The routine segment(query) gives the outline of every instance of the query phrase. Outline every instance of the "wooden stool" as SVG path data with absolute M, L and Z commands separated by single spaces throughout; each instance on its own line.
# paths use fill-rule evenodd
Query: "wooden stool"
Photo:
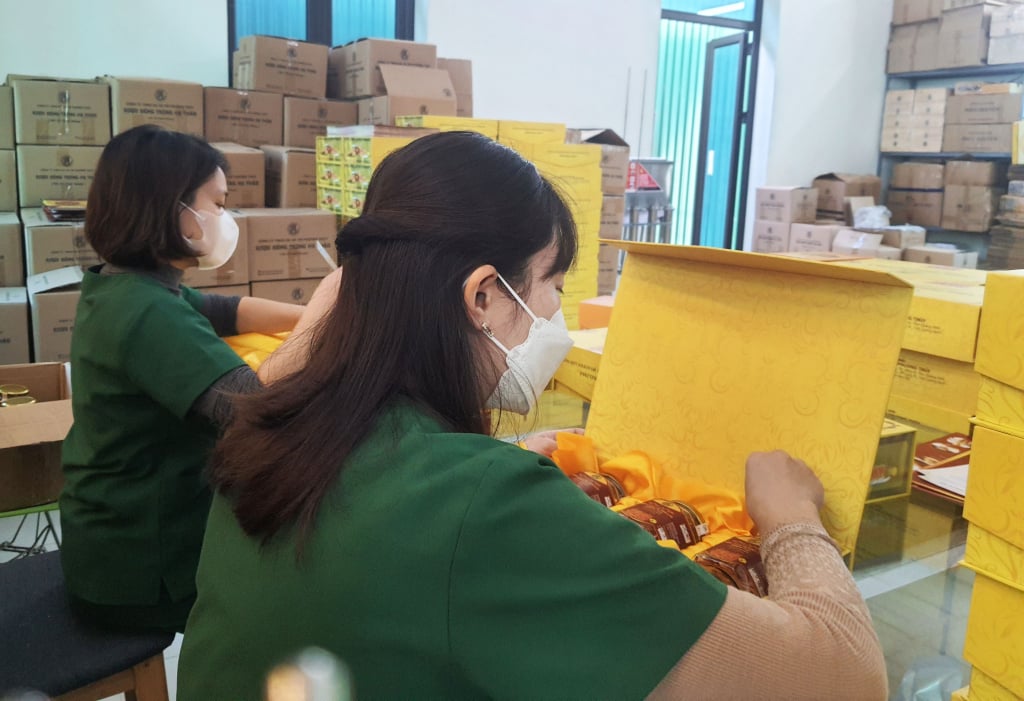
M 74 616 L 67 601 L 59 552 L 54 551 L 13 561 L 0 566 L 0 696 L 22 688 L 41 691 L 62 701 L 95 701 L 123 692 L 128 701 L 164 701 L 168 699 L 163 653 L 175 637 L 170 633 L 136 634 L 110 632 L 89 627 Z

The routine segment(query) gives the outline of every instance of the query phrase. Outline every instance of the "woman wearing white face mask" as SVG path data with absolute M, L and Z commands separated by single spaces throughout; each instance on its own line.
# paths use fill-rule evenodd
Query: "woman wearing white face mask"
M 251 331 L 274 332 L 291 330 L 303 308 L 259 299 L 204 294 L 181 285 L 182 272 L 190 267 L 217 268 L 231 258 L 238 241 L 238 226 L 225 208 L 227 192 L 223 157 L 201 139 L 144 125 L 118 135 L 106 146 L 97 168 L 88 203 L 84 234 L 105 263 L 86 272 L 72 340 L 73 425 L 63 446 L 64 487 L 60 501 L 63 532 L 62 560 L 72 604 L 77 613 L 100 625 L 133 630 L 182 630 L 195 595 L 194 575 L 211 494 L 201 475 L 219 427 L 227 423 L 232 410 L 227 394 L 251 392 L 260 386 L 257 377 L 218 336 Z
M 576 232 L 567 207 L 535 168 L 512 151 L 479 135 L 455 132 L 427 136 L 385 158 L 369 185 L 363 216 L 348 222 L 336 241 L 346 272 L 336 293 L 311 302 L 310 317 L 324 313 L 308 335 L 295 338 L 270 387 L 238 402 L 236 419 L 218 444 L 210 467 L 215 493 L 197 577 L 198 596 L 187 626 L 178 671 L 177 699 L 260 699 L 263 679 L 274 665 L 311 644 L 327 649 L 348 664 L 359 699 L 636 699 L 654 692 L 662 698 L 775 699 L 884 699 L 885 669 L 863 603 L 817 516 L 823 489 L 808 467 L 779 452 L 750 457 L 747 490 L 749 510 L 766 535 L 764 550 L 776 602 L 732 592 L 678 552 L 662 548 L 641 528 L 590 499 L 547 459 L 489 437 L 485 406 L 526 412 L 571 346 L 560 312 L 559 289 L 576 253 Z

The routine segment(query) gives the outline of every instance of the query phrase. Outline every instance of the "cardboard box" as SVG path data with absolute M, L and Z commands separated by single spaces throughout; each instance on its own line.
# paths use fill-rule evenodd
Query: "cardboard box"
M 841 228 L 837 232 L 832 244 L 832 250 L 837 253 L 849 255 L 860 255 L 876 257 L 882 240 L 882 235 L 862 232 L 851 229 Z
M 358 109 L 356 103 L 331 100 L 320 100 L 292 97 L 284 97 L 284 145 L 308 148 L 315 148 L 316 137 L 326 135 L 326 127 L 332 125 L 353 125 L 358 123 Z
M 111 136 L 109 88 L 106 84 L 89 81 L 80 81 L 45 79 L 19 79 L 9 80 L 13 90 L 15 117 L 15 137 L 18 144 L 54 145 L 99 146 L 106 144 Z
M 66 362 L 70 361 L 71 342 L 80 290 L 80 284 L 84 274 L 81 267 L 73 266 L 26 277 L 29 299 L 32 333 L 33 355 L 35 362 Z
M 264 144 L 282 144 L 283 100 L 281 94 L 266 92 L 246 91 L 227 88 L 205 87 L 204 92 L 204 129 L 205 139 L 210 142 L 230 142 L 252 147 L 258 147 Z
M 875 175 L 858 175 L 838 173 L 828 173 L 815 178 L 812 186 L 819 190 L 818 201 L 818 210 L 841 215 L 845 214 L 845 198 L 850 197 L 860 196 L 873 197 L 877 202 L 881 197 L 881 180 Z
M 396 119 L 397 125 L 403 127 L 432 128 L 442 132 L 449 131 L 468 131 L 475 132 L 496 140 L 498 131 L 498 120 L 493 120 L 466 118 L 457 116 L 429 115 L 399 115 Z
M 438 57 L 437 62 L 438 68 L 449 72 L 456 93 L 457 109 L 457 116 L 467 118 L 474 117 L 473 107 L 472 64 L 470 60 L 462 59 L 448 59 Z
M 991 227 L 999 206 L 999 199 L 1004 190 L 988 187 L 953 185 L 947 185 L 942 208 L 942 227 L 950 230 L 977 232 L 987 232 Z
M 15 150 L 0 150 L 0 211 L 12 211 L 18 208 L 16 154 Z
M 31 507 L 55 501 L 59 496 L 63 481 L 60 456 L 61 444 L 72 424 L 69 371 L 64 363 L 38 363 L 0 366 L 0 383 L 20 384 L 29 388 L 37 403 L 0 412 L 0 511 Z
M 40 207 L 42 199 L 87 199 L 89 190 L 103 147 L 95 146 L 17 146 L 19 205 L 23 207 Z
M 911 129 L 883 129 L 880 147 L 880 151 L 888 153 L 937 153 L 941 151 L 944 134 L 942 127 L 919 130 Z
M 1024 271 L 1002 271 L 990 273 L 986 282 L 984 306 L 978 338 L 978 348 L 976 368 L 981 374 L 1017 389 L 1024 390 L 1024 349 L 1019 342 L 1020 334 L 1024 332 L 1024 314 L 1020 302 L 1024 297 Z
M 914 89 L 908 90 L 891 90 L 887 91 L 884 104 L 884 117 L 897 116 L 909 116 L 913 114 L 914 104 L 916 93 Z
M 903 131 L 924 131 L 941 130 L 945 124 L 945 114 L 925 113 L 912 113 L 910 114 L 884 115 L 883 120 L 883 132 L 888 130 Z
M 437 54 L 435 45 L 408 41 L 377 39 L 361 39 L 342 46 L 331 48 L 328 66 L 327 93 L 329 97 L 353 99 L 390 94 L 379 68 L 383 65 L 395 65 L 437 69 Z M 448 72 L 444 71 L 449 86 L 452 90 L 451 98 L 454 102 L 454 92 Z
M 970 125 L 948 124 L 945 129 L 943 141 L 943 151 L 961 153 L 1011 153 L 1012 141 L 1013 124 L 986 124 Z
M 828 252 L 832 250 L 832 243 L 840 227 L 836 226 L 799 223 L 793 223 L 790 228 L 790 234 L 788 250 L 798 252 Z
M 268 207 L 316 207 L 317 198 L 316 193 L 317 180 L 316 169 L 316 151 L 311 149 L 283 146 L 263 146 L 266 170 L 266 203 Z
M 972 417 L 977 407 L 981 376 L 975 371 L 972 363 L 952 360 L 904 349 L 901 353 L 891 393 L 919 402 L 948 409 Z
M 889 187 L 897 189 L 928 190 L 942 190 L 945 183 L 945 166 L 941 163 L 898 163 L 893 166 L 893 172 Z
M 942 191 L 926 191 L 890 189 L 886 205 L 892 214 L 891 223 L 895 225 L 911 224 L 922 227 L 938 227 L 942 224 L 943 204 L 944 195 Z
M 103 262 L 89 244 L 85 237 L 83 222 L 51 222 L 45 215 L 42 209 L 22 209 L 20 215 L 24 228 L 25 258 L 26 274 L 30 276 L 72 266 L 88 267 Z
M 939 64 L 942 68 L 983 65 L 988 55 L 988 33 L 993 6 L 987 3 L 945 11 L 941 20 L 939 36 Z
M 599 238 L 609 240 L 618 240 L 622 238 L 625 209 L 625 197 L 604 196 L 602 200 L 602 204 L 599 233 Z
M 331 268 L 315 249 L 317 241 L 329 248 L 336 237 L 337 227 L 335 215 L 329 212 L 303 208 L 285 209 L 249 209 L 242 212 L 248 219 L 250 281 L 257 282 L 306 278 L 321 278 L 331 272 Z
M 902 260 L 902 249 L 896 247 L 880 244 L 875 251 L 875 257 L 880 259 L 893 260 Z
M 317 44 L 270 36 L 252 35 L 244 37 L 239 41 L 238 54 L 238 76 L 234 87 L 246 90 L 260 90 L 302 97 L 323 98 L 326 94 L 328 47 Z
M 628 252 L 586 427 L 601 455 L 621 455 L 638 448 L 635 425 L 646 426 L 642 449 L 670 476 L 703 481 L 743 494 L 745 458 L 756 444 L 772 444 L 795 455 L 805 455 L 825 486 L 827 508 L 823 514 L 824 524 L 843 550 L 853 551 L 877 448 L 889 387 L 897 362 L 900 331 L 910 300 L 910 290 L 894 278 L 828 264 L 714 249 L 623 242 L 621 246 Z M 667 412 L 671 397 L 685 397 L 689 406 L 717 406 L 717 411 Z M 771 299 L 766 312 L 752 315 L 742 300 Z M 851 400 L 857 402 L 856 418 L 845 414 Z M 638 400 L 626 410 L 621 399 L 628 396 Z M 842 376 L 842 391 L 834 383 Z M 866 356 L 878 362 L 861 363 Z
M 244 285 L 249 282 L 248 245 L 248 233 L 247 218 L 239 212 L 231 211 L 232 215 L 239 227 L 239 236 L 237 245 L 234 253 L 221 267 L 211 270 L 200 270 L 194 267 L 189 268 L 183 273 L 182 284 L 195 288 L 207 288 L 221 286 Z
M 566 133 L 566 143 L 588 143 L 601 145 L 602 154 L 601 163 L 602 177 L 602 192 L 606 195 L 624 195 L 628 178 L 630 149 L 628 144 L 620 136 L 610 129 L 568 129 Z
M 415 115 L 438 115 L 455 117 L 457 112 L 454 92 L 447 72 L 434 68 L 381 64 L 379 68 L 388 95 L 363 99 L 358 102 L 359 124 L 394 125 L 398 116 Z
M 882 241 L 883 245 L 890 246 L 901 250 L 913 246 L 924 245 L 926 241 L 926 231 L 922 228 L 914 226 L 893 226 L 881 231 L 883 237 Z
M 24 259 L 22 245 L 22 229 L 21 222 L 15 212 L 0 212 L 0 287 L 24 287 Z
M 918 25 L 908 25 L 906 26 L 896 26 L 892 28 L 888 49 L 887 72 L 893 74 L 910 72 L 914 71 L 914 52 L 918 34 Z
M 758 220 L 754 225 L 754 239 L 751 251 L 758 253 L 776 253 L 786 251 L 789 245 L 789 237 L 790 223 Z
M 915 90 L 913 112 L 914 116 L 928 116 L 944 120 L 948 100 L 950 96 L 950 89 L 944 88 L 921 88 Z M 927 124 L 923 126 L 935 126 L 932 124 Z M 923 128 L 919 124 L 916 128 Z
M 962 268 L 977 268 L 978 253 L 951 248 L 940 248 L 935 245 L 927 245 L 907 248 L 904 252 L 904 260 L 916 262 Z
M 955 84 L 954 89 L 954 95 L 984 95 L 1007 94 L 1019 94 L 1024 92 L 1024 84 L 1018 83 L 991 83 L 978 80 L 972 81 L 960 81 Z
M 972 95 L 952 95 L 947 102 L 946 111 L 946 123 L 951 124 L 1006 124 L 1020 120 L 1022 113 L 1022 101 L 1024 97 L 1020 94 L 976 94 Z
M 560 144 L 565 142 L 567 130 L 565 124 L 499 120 L 499 135 L 498 139 L 501 143 L 515 147 L 528 144 Z
M 594 328 L 569 331 L 574 344 L 561 365 L 555 373 L 554 380 L 588 401 L 592 399 L 600 365 L 601 356 L 608 332 L 608 328 Z
M 913 71 L 931 71 L 940 68 L 940 55 L 941 45 L 940 41 L 941 25 L 941 20 L 937 19 L 917 25 L 917 36 L 914 44 L 913 65 Z
M 784 223 L 793 223 L 812 224 L 817 220 L 818 190 L 814 188 L 786 187 L 763 187 L 757 188 L 756 207 L 756 219 Z
M 579 323 L 580 329 L 595 329 L 609 327 L 614 301 L 613 296 L 604 295 L 579 302 Z
M 144 124 L 155 124 L 169 129 L 202 137 L 204 133 L 203 87 L 197 83 L 155 79 L 106 77 L 102 79 L 110 85 L 112 130 L 115 135 Z
M 219 142 L 210 144 L 223 154 L 228 163 L 229 168 L 226 174 L 228 187 L 228 200 L 233 208 L 263 207 L 265 203 L 265 158 L 262 150 L 236 144 Z
M 1024 35 L 1024 7 L 1019 4 L 1008 4 L 1001 7 L 995 7 L 992 12 L 990 27 L 990 37 L 994 39 L 1007 36 Z
M 321 278 L 286 280 L 267 282 L 255 282 L 251 284 L 251 295 L 255 297 L 293 304 L 306 305 L 320 283 Z
M 1009 64 L 1024 62 L 1024 35 L 1013 35 L 990 38 L 988 57 L 988 61 L 989 65 Z
M 15 148 L 14 132 L 13 89 L 9 86 L 0 86 L 0 150 L 9 150 Z
M 1019 641 L 1024 633 L 1024 589 L 1004 581 L 1000 581 L 981 573 L 974 581 L 964 646 L 964 659 L 1017 697 L 1024 697 L 1024 656 L 1019 645 L 1009 644 L 1009 641 Z M 995 696 L 984 697 L 972 690 L 972 698 L 1000 698 Z M 1016 511 L 1004 516 L 1012 519 Z
M 30 362 L 29 337 L 29 319 L 27 290 L 23 287 L 13 286 L 0 286 L 0 365 L 19 363 L 26 363 Z M 0 368 L 0 383 L 7 382 L 3 377 L 2 368 Z M 0 457 L 4 453 L 0 449 Z
M 945 185 L 995 186 L 1002 184 L 1005 180 L 1005 165 L 990 161 L 947 161 L 945 168 Z
M 942 14 L 943 0 L 895 0 L 892 23 L 896 25 L 915 23 L 940 18 Z

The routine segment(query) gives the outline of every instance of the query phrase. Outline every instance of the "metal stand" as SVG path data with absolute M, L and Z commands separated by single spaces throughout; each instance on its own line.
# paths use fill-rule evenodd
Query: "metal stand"
M 15 553 L 14 560 L 46 552 L 47 541 L 52 538 L 56 548 L 60 548 L 60 539 L 52 518 L 51 513 L 56 507 L 56 503 L 42 507 L 35 507 L 7 513 L 0 516 L 5 517 L 21 517 L 12 539 L 0 543 L 0 552 Z M 17 543 L 27 520 L 34 515 L 35 517 L 34 536 L 29 544 L 22 545 Z

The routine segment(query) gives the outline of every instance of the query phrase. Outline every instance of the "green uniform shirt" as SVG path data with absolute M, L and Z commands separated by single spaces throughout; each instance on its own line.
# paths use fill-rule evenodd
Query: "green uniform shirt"
M 211 495 L 201 475 L 217 434 L 214 426 L 204 419 L 188 414 L 193 402 L 221 376 L 244 363 L 216 334 L 199 311 L 202 294 L 182 286 L 180 296 L 152 277 L 134 273 L 103 275 L 89 270 L 83 280 L 71 350 L 73 425 L 63 444 L 63 467 L 66 481 L 60 500 L 63 539 L 61 553 L 68 591 L 89 603 L 117 605 L 156 605 L 163 584 L 175 602 L 195 593 L 194 577 Z
M 198 596 L 187 626 L 179 665 L 178 700 L 259 699 L 266 671 L 304 647 L 315 644 L 335 654 L 351 668 L 357 699 L 639 699 L 648 694 L 707 628 L 725 600 L 725 587 L 677 552 L 662 548 L 641 528 L 588 498 L 548 460 L 512 445 L 477 435 L 444 433 L 437 424 L 404 407 L 391 413 L 351 457 L 323 504 L 303 558 L 297 563 L 294 538 L 284 533 L 263 548 L 239 528 L 227 498 L 215 494 L 197 578 Z

